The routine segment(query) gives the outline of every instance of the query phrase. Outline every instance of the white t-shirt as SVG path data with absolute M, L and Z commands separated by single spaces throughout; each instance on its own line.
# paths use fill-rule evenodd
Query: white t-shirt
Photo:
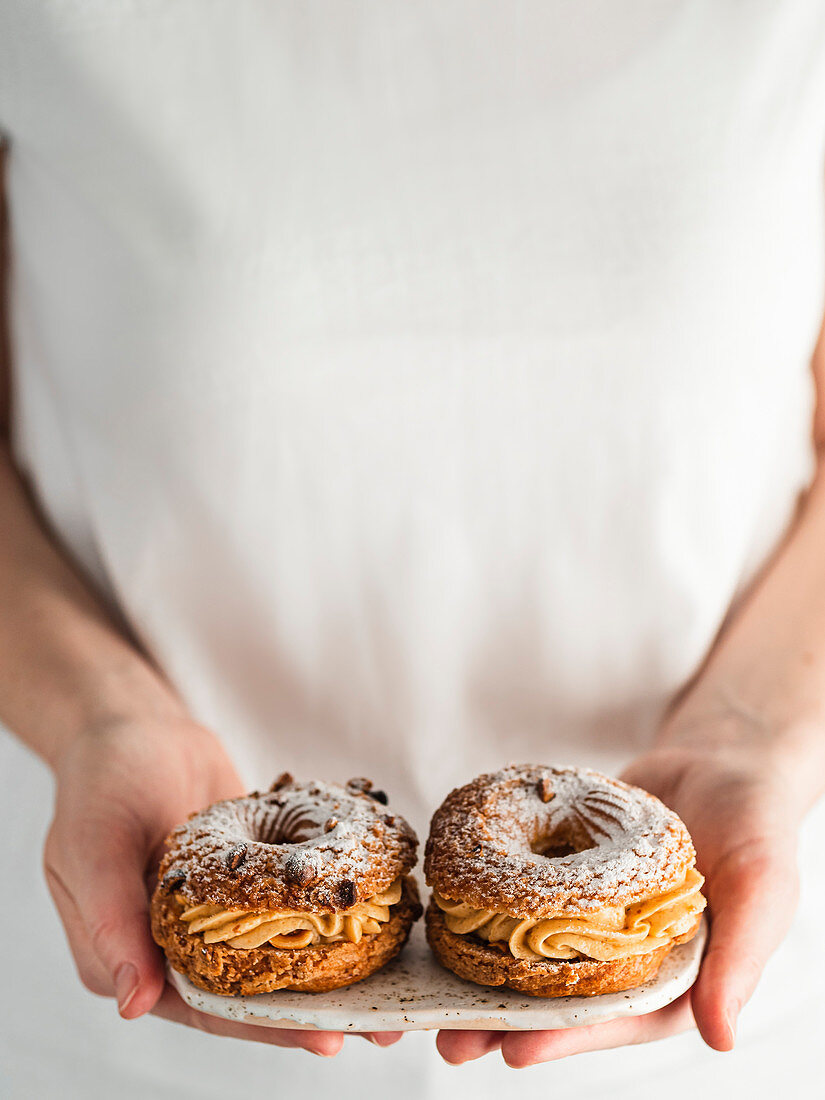
M 198 717 L 221 733 L 252 786 L 283 769 L 337 780 L 368 771 L 425 835 L 429 814 L 451 786 L 507 761 L 582 762 L 613 771 L 651 738 L 664 704 L 699 664 L 730 606 L 781 536 L 812 470 L 810 357 L 825 298 L 825 7 L 817 0 L 607 0 L 502 2 L 458 0 L 224 0 L 6 0 L 0 9 L 0 127 L 11 144 L 15 449 L 56 532 L 177 684 Z M 49 1011 L 82 1050 L 91 1016 L 111 1040 L 93 1078 L 101 1094 L 205 1097 L 258 1087 L 272 1075 L 296 1092 L 333 1087 L 341 1099 L 383 1086 L 399 1099 L 453 1095 L 459 1077 L 437 1063 L 430 1036 L 410 1037 L 389 1053 L 351 1043 L 340 1064 L 219 1043 L 150 1020 L 126 1027 L 100 1006 L 81 1009 L 45 898 L 36 918 L 50 947 L 17 975 L 38 1014 L 54 972 L 67 971 Z M 691 1083 L 678 1059 L 711 1064 L 696 1037 L 515 1075 L 491 1063 L 461 1071 L 479 1096 L 537 1095 L 573 1079 L 579 1098 L 662 1079 Z M 67 1066 L 67 1043 L 35 1021 L 42 1080 L 96 1096 Z M 726 1062 L 764 1084 L 770 1071 L 755 1048 Z M 43 779 L 9 747 L 16 789 Z M 44 809 L 17 823 L 31 852 Z M 14 1069 L 30 1035 L 22 1019 L 7 1062 Z M 19 873 L 42 896 L 31 857 Z

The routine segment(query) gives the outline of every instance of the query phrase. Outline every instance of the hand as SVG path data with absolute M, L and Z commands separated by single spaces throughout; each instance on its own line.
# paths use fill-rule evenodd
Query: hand
M 244 793 L 239 777 L 217 738 L 196 723 L 175 719 L 152 724 L 122 723 L 90 732 L 73 741 L 56 765 L 57 789 L 55 811 L 44 852 L 45 876 L 83 983 L 95 994 L 116 997 L 121 1016 L 129 1020 L 149 1012 L 209 1032 L 329 1055 L 337 1053 L 343 1042 L 342 1033 L 290 1031 L 230 1023 L 192 1010 L 165 981 L 164 958 L 150 934 L 147 881 L 156 868 L 165 835 L 191 813 L 216 800 Z M 386 1046 L 401 1036 L 385 1033 L 373 1041 Z
M 440 1054 L 454 1065 L 500 1048 L 507 1064 L 518 1068 L 582 1052 L 657 1040 L 697 1025 L 707 1045 L 724 1052 L 733 1048 L 737 1015 L 754 990 L 767 960 L 788 930 L 798 895 L 796 852 L 801 807 L 784 770 L 744 732 L 745 719 L 727 717 L 714 732 L 705 728 L 700 747 L 657 747 L 628 767 L 622 778 L 655 794 L 682 817 L 695 842 L 698 868 L 704 875 L 712 931 L 696 985 L 674 1003 L 650 1014 L 580 1028 L 531 1032 L 440 1032 L 437 1043 Z

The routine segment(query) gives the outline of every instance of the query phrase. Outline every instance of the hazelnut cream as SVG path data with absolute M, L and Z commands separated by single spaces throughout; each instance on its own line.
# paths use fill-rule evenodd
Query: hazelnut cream
M 233 948 L 250 949 L 267 944 L 279 948 L 303 948 L 311 945 L 347 941 L 357 944 L 364 935 L 377 933 L 390 918 L 390 907 L 398 903 L 402 893 L 402 880 L 399 876 L 388 889 L 348 909 L 334 913 L 314 913 L 297 910 L 276 910 L 258 911 L 242 909 L 230 909 L 206 904 L 182 909 L 180 919 L 187 923 L 189 934 L 202 934 L 205 943 L 225 943 Z M 183 906 L 187 903 L 178 895 L 178 899 Z
M 582 915 L 561 913 L 547 918 L 525 919 L 502 912 L 475 909 L 463 902 L 446 899 L 434 891 L 433 899 L 444 914 L 445 924 L 451 932 L 461 935 L 473 934 L 491 943 L 506 944 L 513 957 L 530 961 L 584 957 L 601 961 L 608 961 L 651 952 L 690 930 L 707 903 L 700 890 L 705 878 L 692 866 L 680 885 L 667 892 L 627 907 L 609 907 Z

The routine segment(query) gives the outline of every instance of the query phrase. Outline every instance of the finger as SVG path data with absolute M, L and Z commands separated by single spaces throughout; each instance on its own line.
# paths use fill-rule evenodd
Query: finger
M 376 1045 L 382 1047 L 387 1047 L 395 1044 L 402 1038 L 403 1032 L 359 1032 L 352 1034 L 357 1034 L 361 1036 Z
M 100 996 L 113 996 L 114 990 L 111 979 L 96 954 L 87 933 L 84 921 L 80 915 L 73 896 L 53 869 L 46 865 L 44 869 L 47 885 L 61 921 L 78 974 L 85 987 L 93 993 Z
M 436 1047 L 444 1061 L 451 1065 L 458 1065 L 477 1059 L 490 1052 L 500 1048 L 503 1036 L 501 1032 L 487 1031 L 440 1030 L 436 1040 Z
M 628 1017 L 593 1025 L 548 1031 L 522 1032 L 509 1032 L 504 1035 L 501 1046 L 502 1058 L 512 1068 L 521 1068 L 585 1052 L 655 1041 L 687 1030 L 693 1026 L 689 994 L 683 994 L 680 998 L 664 1008 L 643 1016 Z
M 341 1032 L 290 1030 L 238 1023 L 199 1012 L 186 1004 L 171 986 L 166 985 L 161 997 L 152 1010 L 153 1015 L 215 1035 L 268 1044 L 284 1048 L 302 1049 L 310 1053 L 325 1057 L 332 1057 L 340 1051 L 344 1037 Z
M 81 854 L 73 849 L 69 860 L 72 892 L 85 925 L 87 935 L 97 957 L 110 978 L 121 1016 L 130 1019 L 138 1017 L 151 1010 L 163 992 L 165 979 L 162 955 L 151 937 L 148 900 L 144 885 L 144 858 L 138 839 L 124 830 L 114 830 L 85 846 Z
M 767 960 L 785 935 L 795 909 L 798 881 L 793 859 L 787 858 L 794 845 L 750 843 L 735 850 L 716 866 L 708 877 L 707 888 L 711 919 L 710 941 L 692 997 L 693 1010 L 702 1038 L 714 1049 L 725 1051 L 733 1048 L 738 1015 L 754 990 Z

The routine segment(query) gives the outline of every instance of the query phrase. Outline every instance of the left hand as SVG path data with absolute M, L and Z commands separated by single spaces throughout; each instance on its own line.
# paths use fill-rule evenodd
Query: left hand
M 651 792 L 679 814 L 693 837 L 711 921 L 709 942 L 695 986 L 675 1002 L 650 1014 L 570 1029 L 526 1032 L 484 1032 L 440 1031 L 437 1041 L 439 1052 L 449 1064 L 459 1064 L 500 1048 L 506 1063 L 515 1069 L 583 1052 L 657 1040 L 697 1026 L 706 1044 L 719 1051 L 732 1050 L 738 1014 L 753 992 L 767 960 L 787 932 L 797 901 L 796 847 L 802 809 L 787 775 L 757 738 L 742 736 L 742 717 L 714 719 L 720 728 L 708 730 L 695 746 L 665 743 L 640 757 L 623 773 L 622 778 Z
M 153 880 L 165 835 L 192 810 L 244 792 L 240 779 L 218 736 L 188 718 L 118 721 L 102 724 L 76 735 L 55 763 L 56 805 L 44 853 L 46 879 L 84 986 L 97 995 L 116 996 L 122 1018 L 133 1019 L 148 1013 L 210 1033 L 331 1056 L 341 1049 L 345 1037 L 341 1031 L 309 1031 L 262 1027 L 210 1016 L 187 1005 L 165 979 L 164 959 L 150 932 L 147 878 Z M 388 1046 L 400 1038 L 400 1033 L 364 1033 L 377 1046 Z

